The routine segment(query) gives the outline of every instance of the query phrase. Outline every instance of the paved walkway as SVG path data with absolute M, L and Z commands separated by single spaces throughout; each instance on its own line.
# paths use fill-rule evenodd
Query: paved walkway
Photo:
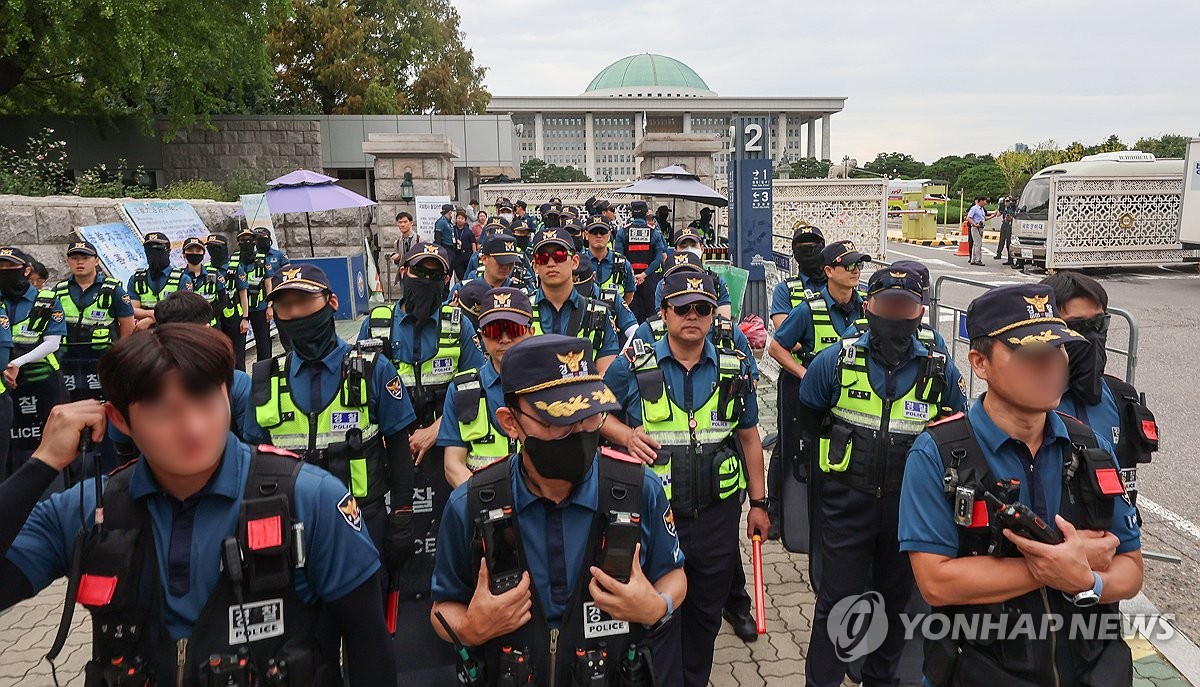
M 807 556 L 786 553 L 777 541 L 763 544 L 764 579 L 767 596 L 767 634 L 748 644 L 739 641 L 726 624 L 718 635 L 711 682 L 714 687 L 793 687 L 803 683 L 804 665 L 815 602 L 807 577 Z M 0 614 L 0 687 L 40 687 L 53 684 L 48 665 L 41 659 L 54 639 L 66 585 L 60 580 L 37 596 Z M 1139 637 L 1130 642 L 1135 661 L 1135 687 L 1182 687 L 1191 684 L 1146 641 Z M 83 666 L 90 657 L 90 627 L 85 609 L 78 606 L 67 646 L 58 662 L 59 684 L 81 687 Z M 775 388 L 765 383 L 760 388 L 761 429 L 765 434 L 775 430 Z M 357 323 L 339 322 L 338 332 L 350 340 L 358 330 Z M 749 543 L 744 543 L 747 582 L 753 583 Z

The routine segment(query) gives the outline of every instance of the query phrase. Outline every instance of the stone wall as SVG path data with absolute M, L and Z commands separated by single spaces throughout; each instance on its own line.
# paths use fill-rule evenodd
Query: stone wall
M 271 178 L 301 168 L 322 171 L 320 119 L 301 117 L 272 119 L 225 117 L 215 117 L 210 121 L 215 130 L 198 127 L 178 132 L 172 140 L 162 144 L 163 165 L 167 183 L 190 179 L 204 179 L 220 183 L 239 167 L 251 168 Z M 165 130 L 166 124 L 160 122 L 160 129 Z
M 21 248 L 45 264 L 50 271 L 52 280 L 60 278 L 65 274 L 65 245 L 74 238 L 74 227 L 121 221 L 117 205 L 130 199 L 83 198 L 70 196 L 33 197 L 0 195 L 0 245 Z M 361 252 L 362 242 L 357 209 L 310 213 L 316 256 L 346 255 Z M 241 204 L 201 200 L 188 200 L 210 232 L 225 233 L 232 241 L 239 224 L 233 213 Z M 285 252 L 294 257 L 306 257 L 310 255 L 304 214 L 274 215 L 274 221 L 279 238 Z M 363 209 L 364 219 L 369 209 Z

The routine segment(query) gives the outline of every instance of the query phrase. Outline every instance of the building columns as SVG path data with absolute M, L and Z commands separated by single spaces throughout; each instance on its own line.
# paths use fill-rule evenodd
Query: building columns
M 830 143 L 831 139 L 830 132 L 830 125 L 831 115 L 827 113 L 822 115 L 821 159 L 826 161 L 830 160 Z
M 788 138 L 787 135 L 787 113 L 778 113 L 776 120 L 777 148 L 776 158 L 776 164 L 781 166 L 786 163 L 787 147 Z
M 806 133 L 806 139 L 805 157 L 810 158 L 815 157 L 816 139 L 816 122 L 815 118 L 810 118 L 805 125 Z
M 596 177 L 596 157 L 594 127 L 594 117 L 593 113 L 589 112 L 585 114 L 585 174 L 593 181 Z
M 642 112 L 634 112 L 634 143 L 635 149 L 641 144 L 644 135 L 645 119 L 645 114 Z M 635 155 L 634 158 L 634 164 L 635 174 L 639 173 L 643 158 Z M 631 178 L 637 178 L 636 176 Z
M 535 157 L 545 161 L 544 144 L 544 127 L 543 114 L 540 112 L 536 112 L 534 120 Z
M 684 112 L 683 115 L 682 125 L 683 129 L 682 128 L 683 133 L 692 133 L 692 116 L 690 112 Z

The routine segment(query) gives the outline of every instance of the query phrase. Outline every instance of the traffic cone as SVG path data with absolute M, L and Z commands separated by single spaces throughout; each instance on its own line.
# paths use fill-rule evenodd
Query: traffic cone
M 962 224 L 962 230 L 958 247 L 955 256 L 962 257 L 970 257 L 969 242 L 969 221 L 964 221 Z

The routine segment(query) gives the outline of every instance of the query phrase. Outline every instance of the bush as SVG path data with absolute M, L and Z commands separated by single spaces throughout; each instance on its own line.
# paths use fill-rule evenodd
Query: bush
M 217 201 L 227 200 L 227 193 L 221 186 L 211 181 L 199 179 L 192 179 L 174 183 L 160 189 L 155 195 L 161 199 L 185 199 L 192 200 L 205 199 Z
M 266 189 L 266 179 L 259 170 L 243 166 L 236 169 L 223 182 L 222 187 L 226 195 L 225 200 L 232 201 L 238 201 L 241 195 L 248 194 L 263 193 Z
M 71 188 L 67 174 L 65 141 L 54 139 L 54 129 L 44 128 L 37 134 L 29 138 L 23 153 L 0 146 L 0 194 L 11 194 L 33 196 L 44 196 L 67 192 Z

